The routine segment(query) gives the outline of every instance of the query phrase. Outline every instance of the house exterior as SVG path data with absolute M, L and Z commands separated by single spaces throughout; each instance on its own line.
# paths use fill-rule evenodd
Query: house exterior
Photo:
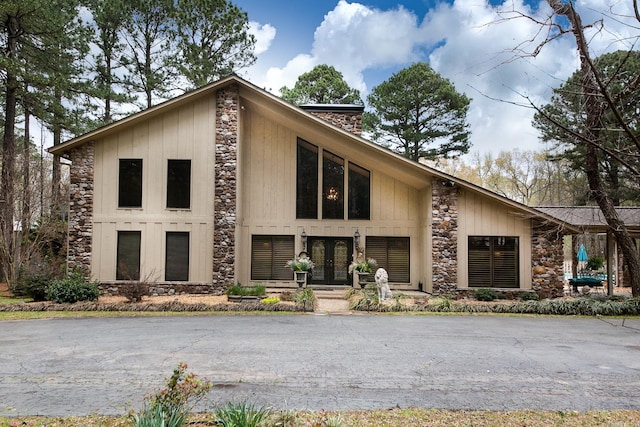
M 285 267 L 285 262 L 304 251 L 317 265 L 308 281 L 313 286 L 352 286 L 356 280 L 348 274 L 348 266 L 357 254 L 375 258 L 389 273 L 390 287 L 397 290 L 422 290 L 434 293 L 464 292 L 480 287 L 536 292 L 546 297 L 563 295 L 561 220 L 400 156 L 361 137 L 362 106 L 316 106 L 296 107 L 236 76 L 229 77 L 58 145 L 49 151 L 71 159 L 68 268 L 82 269 L 87 276 L 115 289 L 133 280 L 180 292 L 221 292 L 228 284 L 263 284 L 269 287 L 296 287 L 292 272 Z

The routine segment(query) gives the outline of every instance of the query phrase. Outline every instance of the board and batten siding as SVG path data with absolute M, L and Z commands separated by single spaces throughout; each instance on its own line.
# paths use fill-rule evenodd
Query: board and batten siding
M 424 218 L 429 218 L 430 200 L 426 189 L 419 190 L 394 178 L 392 171 L 385 171 L 383 158 L 376 162 L 350 157 L 339 148 L 344 142 L 337 143 L 316 138 L 314 130 L 301 127 L 295 130 L 262 115 L 254 109 L 247 108 L 242 111 L 241 130 L 239 194 L 241 198 L 241 209 L 238 216 L 240 226 L 236 247 L 238 258 L 248 261 L 238 264 L 238 280 L 242 283 L 250 283 L 251 235 L 294 235 L 296 254 L 303 250 L 300 236 L 303 230 L 310 236 L 352 237 L 357 229 L 361 233 L 363 245 L 367 236 L 395 236 L 410 237 L 411 269 L 411 284 L 406 286 L 407 290 L 417 288 L 418 282 L 425 280 L 424 233 Z M 371 174 L 371 220 L 324 220 L 296 219 L 296 175 L 297 141 L 298 137 L 369 170 Z M 283 283 L 294 287 L 293 276 L 291 283 Z
M 519 240 L 519 259 L 520 289 L 531 289 L 531 232 L 530 219 L 525 218 L 519 211 L 516 215 L 515 209 L 496 202 L 480 194 L 463 191 L 458 197 L 458 287 L 463 288 L 468 288 L 468 236 L 517 236 Z
M 117 231 L 141 231 L 141 279 L 164 281 L 166 231 L 190 232 L 190 255 L 189 282 L 212 282 L 214 165 L 215 135 L 215 98 L 202 98 L 96 141 L 95 148 L 95 173 L 94 228 L 92 274 L 95 279 L 104 282 L 116 280 Z M 166 209 L 167 164 L 169 159 L 191 159 L 191 209 Z M 118 208 L 118 181 L 119 159 L 138 158 L 143 159 L 142 207 L 131 209 Z

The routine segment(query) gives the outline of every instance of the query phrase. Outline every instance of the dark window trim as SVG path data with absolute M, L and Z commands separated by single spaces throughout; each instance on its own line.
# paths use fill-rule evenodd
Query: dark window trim
M 520 238 L 516 236 L 478 235 L 468 236 L 467 261 L 467 280 L 469 288 L 481 288 L 485 287 L 502 288 L 520 288 Z M 486 239 L 488 244 L 486 252 L 475 248 L 472 243 L 472 239 Z M 513 248 L 507 243 L 506 239 L 513 239 Z M 510 269 L 509 275 L 504 273 Z
M 165 281 L 189 281 L 190 260 L 190 244 L 191 246 L 190 232 L 186 231 L 167 231 L 165 235 Z M 170 248 L 170 240 L 170 236 L 182 237 L 186 237 L 187 248 L 186 255 L 181 253 L 176 256 L 187 257 L 182 261 L 186 261 L 186 271 L 184 263 L 180 265 L 172 272 L 173 265 L 170 263 L 175 261 L 175 257 Z M 176 242 L 171 242 L 172 243 L 178 243 Z
M 252 281 L 268 280 L 271 281 L 289 281 L 293 280 L 293 274 L 290 269 L 286 266 L 286 262 L 294 257 L 295 253 L 295 236 L 287 234 L 279 235 L 265 235 L 255 234 L 251 236 L 251 267 L 250 276 Z M 269 272 L 261 271 L 261 266 L 255 263 L 259 262 L 256 258 L 259 254 L 268 258 Z M 270 244 L 270 254 L 265 253 L 256 253 L 257 244 L 265 244 L 268 240 Z M 280 254 L 276 249 L 276 239 L 282 246 L 282 251 Z
M 348 189 L 348 219 L 370 220 L 371 188 L 371 172 L 367 169 L 360 166 L 355 163 L 349 161 L 347 166 L 348 172 L 348 181 L 347 185 Z M 357 191 L 358 180 L 366 180 L 367 193 L 363 194 Z
M 141 250 L 141 231 L 135 230 L 117 230 L 116 253 L 116 280 L 140 280 Z M 125 267 L 131 268 L 133 266 L 124 265 L 121 263 L 121 259 L 125 254 L 121 253 L 124 248 L 120 245 L 122 244 L 121 237 L 128 236 L 137 236 L 137 261 L 137 266 L 134 264 L 134 272 L 128 272 L 121 270 Z
M 386 269 L 389 275 L 389 282 L 400 283 L 410 283 L 411 279 L 411 239 L 407 236 L 367 236 L 365 242 L 365 253 L 366 257 L 372 257 L 378 262 L 378 266 Z M 401 242 L 406 246 L 406 254 L 402 254 L 402 264 L 396 267 L 402 271 L 398 271 L 392 266 L 388 264 L 391 262 L 399 263 L 399 260 L 389 260 L 390 247 L 394 244 L 394 241 Z M 385 253 L 383 257 L 376 253 L 381 250 Z
M 142 208 L 143 188 L 143 171 L 144 163 L 142 158 L 121 158 L 118 163 L 119 168 L 118 173 L 118 208 L 133 209 L 137 209 Z M 126 169 L 126 161 L 130 164 L 134 162 L 139 162 L 139 172 L 134 174 L 135 170 Z M 137 193 L 132 194 L 132 190 Z M 125 180 L 128 182 L 123 182 Z
M 192 163 L 191 159 L 167 159 L 166 208 L 168 209 L 187 210 L 191 209 L 191 194 L 192 172 Z M 184 176 L 180 177 L 175 176 L 176 179 L 172 179 L 172 176 L 179 172 L 185 172 L 184 170 L 180 170 L 180 168 L 188 169 L 188 179 L 177 179 L 180 178 L 185 178 Z M 174 173 L 172 175 L 172 168 Z
M 371 220 L 371 171 L 341 156 L 298 137 L 296 148 L 296 219 L 314 219 L 341 220 L 348 219 Z M 334 163 L 343 170 L 337 174 L 341 176 L 341 182 L 328 182 L 328 170 L 329 166 L 328 162 Z M 303 165 L 302 150 L 307 150 L 307 154 L 314 157 L 313 165 Z M 368 194 L 364 195 L 359 192 L 358 185 L 366 187 Z M 333 202 L 337 207 L 329 205 Z

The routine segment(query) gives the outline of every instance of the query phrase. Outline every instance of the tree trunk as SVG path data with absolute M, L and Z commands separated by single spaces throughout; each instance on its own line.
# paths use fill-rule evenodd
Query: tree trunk
M 60 190 L 61 182 L 61 160 L 60 156 L 53 155 L 52 176 L 52 189 L 50 210 L 52 218 L 60 219 L 61 215 L 61 194 Z M 61 124 L 63 120 L 56 111 L 53 118 L 53 143 L 54 147 L 61 144 L 62 136 L 62 128 Z M 56 88 L 56 100 L 61 106 L 62 102 L 62 96 L 59 90 Z
M 25 129 L 23 149 L 23 196 L 21 216 L 21 222 L 23 234 L 30 229 L 31 207 L 31 191 L 32 187 L 30 182 L 31 178 L 30 169 L 30 133 L 29 129 L 30 125 L 30 113 L 28 108 L 25 104 Z
M 602 100 L 602 89 L 597 80 L 594 68 L 589 55 L 587 42 L 584 35 L 584 29 L 580 16 L 575 10 L 572 3 L 563 3 L 559 0 L 547 0 L 556 14 L 566 17 L 570 22 L 579 52 L 582 76 L 582 89 L 585 99 L 586 126 L 584 132 L 585 141 L 588 141 L 586 148 L 586 172 L 591 193 L 601 210 L 611 231 L 615 236 L 623 254 L 629 273 L 629 280 L 634 298 L 640 296 L 640 256 L 637 251 L 635 244 L 624 223 L 619 217 L 615 209 L 614 202 L 607 192 L 602 182 L 600 167 L 598 156 L 599 152 L 598 148 L 601 125 L 601 119 L 607 105 Z
M 13 262 L 14 248 L 14 189 L 15 167 L 15 129 L 18 83 L 16 75 L 8 67 L 5 77 L 5 104 L 4 131 L 2 149 L 2 168 L 0 182 L 0 236 L 2 240 L 0 244 L 0 267 L 1 279 L 12 285 L 14 276 Z M 19 34 L 19 26 L 10 15 L 7 24 L 7 40 L 6 55 L 10 60 L 16 55 L 17 41 Z

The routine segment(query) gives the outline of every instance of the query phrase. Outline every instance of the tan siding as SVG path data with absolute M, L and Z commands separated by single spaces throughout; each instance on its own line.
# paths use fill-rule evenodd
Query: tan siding
M 497 236 L 519 236 L 520 288 L 530 289 L 531 285 L 531 268 L 530 264 L 531 250 L 531 237 L 529 220 L 513 213 L 513 208 L 507 207 L 476 193 L 465 191 L 459 195 L 458 264 L 458 283 L 460 288 L 466 288 L 468 281 L 468 268 L 467 264 L 468 244 L 468 236 L 478 235 Z
M 95 228 L 93 274 L 98 279 L 104 281 L 115 281 L 117 230 L 138 230 L 142 231 L 141 254 L 141 278 L 164 280 L 165 233 L 172 230 L 190 232 L 190 281 L 210 282 L 212 273 L 213 209 L 213 185 L 214 131 L 215 103 L 206 97 L 194 103 L 166 113 L 96 142 L 96 149 L 94 223 Z M 118 162 L 119 158 L 143 158 L 143 188 L 142 209 L 117 209 Z M 191 210 L 166 210 L 166 179 L 168 159 L 192 159 Z
M 384 236 L 408 236 L 411 240 L 412 263 L 411 268 L 411 287 L 417 288 L 418 281 L 422 281 L 425 274 L 422 262 L 424 249 L 420 239 L 422 217 L 420 213 L 422 200 L 420 191 L 392 177 L 393 172 L 384 171 L 384 162 L 369 163 L 360 158 L 352 158 L 341 151 L 339 145 L 328 146 L 303 129 L 294 130 L 265 117 L 248 107 L 243 112 L 242 130 L 243 140 L 240 150 L 243 154 L 241 161 L 242 177 L 242 212 L 238 212 L 243 224 L 237 242 L 238 252 L 247 262 L 238 263 L 238 281 L 248 284 L 250 275 L 250 247 L 252 235 L 295 235 L 295 253 L 302 251 L 300 235 L 304 229 L 308 236 L 352 237 L 357 228 L 365 240 L 367 235 Z M 296 149 L 298 137 L 359 165 L 371 171 L 371 220 L 348 221 L 344 220 L 297 220 L 295 216 L 296 184 Z

